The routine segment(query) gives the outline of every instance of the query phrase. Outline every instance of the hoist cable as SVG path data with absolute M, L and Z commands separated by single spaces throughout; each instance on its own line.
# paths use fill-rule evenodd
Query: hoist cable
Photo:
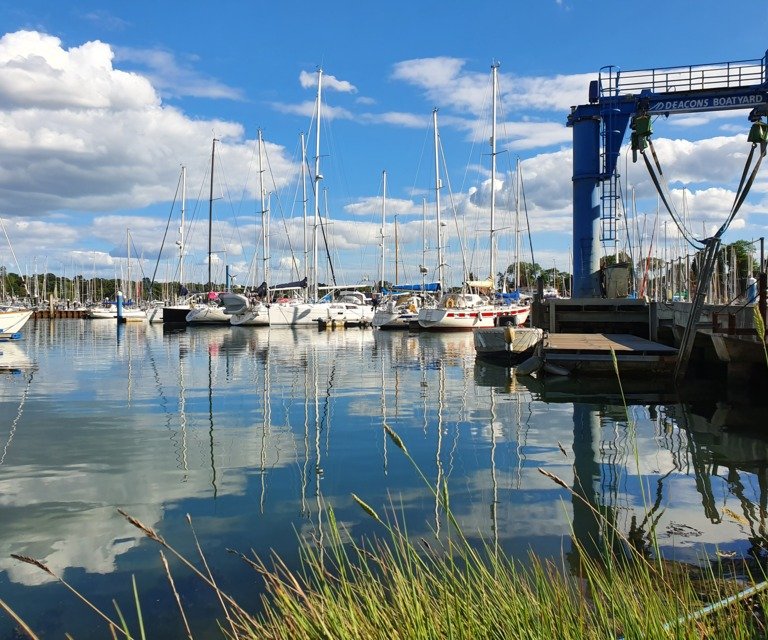
M 766 152 L 765 145 L 761 145 L 761 152 L 746 184 L 742 188 L 741 183 L 734 202 L 730 215 L 726 221 L 717 232 L 717 237 L 721 237 L 735 217 L 744 201 L 751 188 Z M 744 175 L 746 175 L 748 167 L 754 154 L 756 143 L 754 143 L 750 152 L 745 169 Z
M 698 252 L 701 248 L 701 241 L 694 239 L 680 222 L 668 198 L 668 192 L 662 186 L 645 151 L 641 151 L 644 160 L 650 176 L 656 188 L 661 200 L 675 223 L 683 238 Z M 651 144 L 650 146 L 655 158 L 655 153 Z

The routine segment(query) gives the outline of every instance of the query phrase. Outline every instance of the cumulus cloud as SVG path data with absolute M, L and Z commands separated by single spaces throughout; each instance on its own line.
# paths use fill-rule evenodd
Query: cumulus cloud
M 41 238 L 56 238 L 56 246 L 77 247 L 67 260 L 99 263 L 108 269 L 125 254 L 125 228 L 131 228 L 135 243 L 147 260 L 159 252 L 166 223 L 142 209 L 173 199 L 181 164 L 187 165 L 190 196 L 190 227 L 200 224 L 207 212 L 207 188 L 212 131 L 217 136 L 216 216 L 234 218 L 239 201 L 256 196 L 255 142 L 246 138 L 242 123 L 194 118 L 164 101 L 166 96 L 192 96 L 240 100 L 240 91 L 197 73 L 193 61 L 161 49 L 115 49 L 98 40 L 67 48 L 54 36 L 32 31 L 21 31 L 0 37 L 0 150 L 5 160 L 0 167 L 0 216 L 5 217 L 15 246 L 31 256 L 47 250 L 52 256 L 58 247 L 41 247 Z M 523 164 L 525 206 L 533 234 L 570 234 L 572 225 L 571 132 L 564 124 L 569 105 L 585 103 L 588 83 L 595 74 L 524 77 L 502 66 L 500 74 L 501 104 L 497 134 L 498 150 L 528 154 Z M 434 57 L 402 61 L 393 67 L 390 79 L 418 90 L 438 110 L 442 137 L 461 135 L 480 151 L 466 169 L 464 183 L 442 202 L 446 208 L 455 207 L 465 234 L 486 233 L 491 182 L 487 167 L 491 93 L 490 70 L 469 70 L 465 59 Z M 716 113 L 699 118 L 687 116 L 656 120 L 654 141 L 677 206 L 682 209 L 682 192 L 692 225 L 715 225 L 729 209 L 749 148 L 745 127 Z M 346 106 L 323 106 L 323 118 L 402 130 L 430 128 L 432 114 L 390 110 L 375 113 L 371 99 L 356 96 L 358 90 L 352 83 L 325 73 L 323 87 L 347 96 Z M 354 262 L 380 240 L 380 198 L 362 195 L 348 200 L 343 213 L 355 220 L 333 222 L 336 251 Z M 416 267 L 422 260 L 422 193 L 432 200 L 434 191 L 426 182 L 405 196 L 388 198 L 388 217 L 402 216 L 401 225 L 402 258 Z M 221 222 L 216 246 L 235 268 L 246 271 L 256 248 L 260 221 Z M 626 199 L 633 188 L 640 213 L 656 212 L 656 193 L 642 165 L 625 162 L 628 154 L 622 149 L 621 181 Z M 275 183 L 266 188 L 275 194 L 295 183 L 300 168 L 283 147 L 269 140 L 265 143 Z M 497 205 L 507 227 L 514 208 L 515 180 L 511 153 L 501 154 L 496 184 Z M 759 180 L 734 227 L 754 232 L 754 219 L 765 225 L 768 187 Z M 281 229 L 272 228 L 275 259 L 303 242 L 303 222 L 287 215 Z M 276 112 L 312 118 L 316 107 L 313 99 L 270 103 Z M 720 135 L 699 140 L 681 140 L 680 130 L 718 121 Z M 450 262 L 462 264 L 453 221 L 445 230 Z M 203 232 L 188 235 L 189 252 L 203 251 L 207 241 Z M 306 90 L 316 86 L 317 73 L 301 72 L 299 82 Z M 189 261 L 202 266 L 200 257 Z
M 330 90 L 345 93 L 357 93 L 357 88 L 351 83 L 347 81 L 341 80 L 330 74 L 323 73 L 322 88 L 325 90 Z M 299 77 L 300 84 L 304 88 L 317 87 L 317 82 L 318 74 L 304 71 L 302 71 Z
M 28 110 L 45 109 L 135 109 L 159 105 L 159 100 L 148 80 L 138 75 L 116 70 L 112 67 L 113 53 L 109 46 L 99 41 L 94 41 L 66 50 L 62 48 L 61 41 L 56 37 L 32 31 L 21 31 L 0 37 L 0 100 L 7 108 Z
M 24 273 L 33 272 L 32 257 L 39 256 L 37 268 L 42 271 L 44 260 L 57 272 L 112 273 L 126 254 L 126 229 L 131 229 L 137 263 L 150 276 L 163 242 L 167 219 L 144 213 L 145 208 L 176 198 L 175 221 L 181 194 L 177 192 L 181 165 L 186 165 L 188 190 L 187 239 L 190 268 L 198 263 L 207 243 L 206 219 L 212 132 L 217 138 L 214 217 L 233 218 L 242 202 L 258 195 L 256 141 L 245 139 L 243 126 L 235 122 L 194 118 L 164 103 L 151 78 L 114 67 L 115 54 L 108 44 L 96 41 L 66 49 L 57 37 L 24 30 L 0 37 L 0 99 L 5 107 L 0 113 L 0 151 L 5 159 L 0 168 L 0 213 L 21 264 L 12 266 Z M 247 264 L 257 244 L 254 226 L 245 221 L 239 229 L 232 222 L 217 224 L 216 250 L 226 252 L 233 264 Z M 282 146 L 267 140 L 263 145 L 269 168 L 267 190 L 277 193 L 294 182 L 300 167 Z M 177 239 L 174 221 L 164 251 Z M 173 68 L 172 57 L 154 57 L 157 69 L 163 60 Z M 13 261 L 2 251 L 3 262 L 10 267 Z M 195 77 L 191 72 L 184 80 L 192 82 Z
M 355 202 L 345 205 L 344 210 L 351 215 L 358 217 L 381 215 L 383 202 L 381 197 L 368 197 L 359 199 Z M 421 210 L 416 208 L 411 200 L 392 198 L 388 197 L 386 201 L 386 217 L 391 220 L 396 216 L 400 216 L 421 215 Z
M 463 71 L 466 63 L 463 59 L 435 57 L 403 61 L 395 65 L 392 74 L 393 79 L 403 81 L 423 90 L 426 96 L 439 105 L 449 105 L 456 110 L 478 115 L 488 108 L 491 94 L 490 70 L 484 73 Z M 571 105 L 584 103 L 587 99 L 586 90 L 590 81 L 596 78 L 595 73 L 533 77 L 526 77 L 500 71 L 498 75 L 502 112 L 531 108 L 544 111 L 557 111 L 565 114 Z

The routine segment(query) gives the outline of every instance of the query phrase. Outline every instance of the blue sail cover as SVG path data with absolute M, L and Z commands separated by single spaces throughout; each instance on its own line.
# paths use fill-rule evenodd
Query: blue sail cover
M 382 293 L 385 294 L 402 291 L 435 292 L 439 292 L 441 288 L 439 282 L 432 282 L 434 283 L 416 284 L 399 284 L 389 289 L 382 289 Z
M 520 300 L 520 292 L 516 290 L 508 293 L 497 293 L 495 297 L 497 300 L 501 300 L 505 303 L 509 303 L 516 302 Z

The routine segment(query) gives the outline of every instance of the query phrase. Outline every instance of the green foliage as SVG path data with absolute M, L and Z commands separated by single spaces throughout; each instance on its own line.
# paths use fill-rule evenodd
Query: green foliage
M 730 244 L 724 245 L 721 251 L 721 260 L 728 256 L 729 264 L 731 252 L 735 252 L 738 277 L 743 280 L 747 278 L 756 268 L 755 261 L 755 245 L 746 240 L 738 240 Z

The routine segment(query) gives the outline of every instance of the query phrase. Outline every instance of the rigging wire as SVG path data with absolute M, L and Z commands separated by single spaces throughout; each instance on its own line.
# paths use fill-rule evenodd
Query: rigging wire
M 458 221 L 457 209 L 452 190 L 444 150 L 442 144 L 442 138 L 439 138 L 440 153 L 443 163 L 443 174 L 446 179 L 446 185 L 448 189 L 448 195 L 451 205 L 451 209 L 453 213 L 456 230 L 459 243 L 462 260 L 462 266 L 463 272 L 462 281 L 466 280 L 469 274 L 464 240 L 461 231 Z
M 290 274 L 292 275 L 294 271 L 298 279 L 300 272 L 291 237 L 282 202 L 269 156 L 265 151 L 265 157 L 269 173 L 276 197 L 277 204 L 287 243 L 291 259 L 291 270 Z M 300 179 L 296 184 L 296 190 L 294 196 L 294 207 L 301 185 Z M 301 154 L 302 158 L 307 157 L 305 153 Z M 302 224 L 306 223 L 302 218 Z
M 180 174 L 173 200 L 170 209 L 166 225 L 154 269 L 150 283 L 150 301 L 153 296 L 153 290 L 157 273 L 158 270 L 163 248 L 166 240 L 171 220 L 181 185 L 181 174 Z

